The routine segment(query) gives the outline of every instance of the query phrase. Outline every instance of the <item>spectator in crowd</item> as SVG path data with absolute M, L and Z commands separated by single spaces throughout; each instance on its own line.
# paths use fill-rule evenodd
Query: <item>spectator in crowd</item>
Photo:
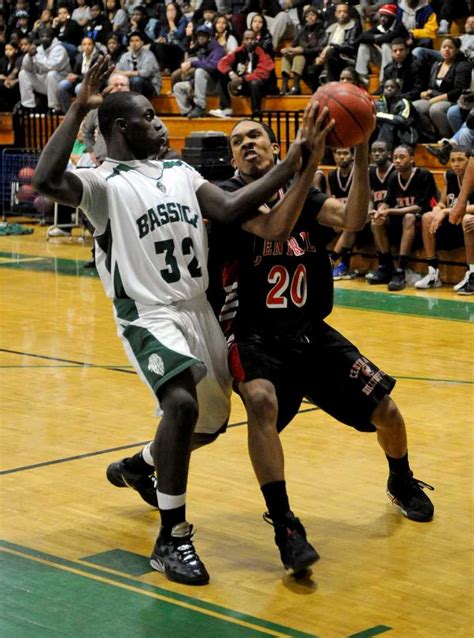
M 398 5 L 398 18 L 408 30 L 410 35 L 408 43 L 413 46 L 417 46 L 431 48 L 433 47 L 433 39 L 435 38 L 438 27 L 437 17 L 430 4 L 430 0 L 399 0 Z
M 71 15 L 71 19 L 78 23 L 81 27 L 85 27 L 91 19 L 91 12 L 86 0 L 75 0 L 75 7 Z
M 18 75 L 21 67 L 21 56 L 18 45 L 14 42 L 10 42 L 5 45 L 4 56 L 0 57 L 0 111 L 10 112 L 18 101 L 20 99 Z
M 436 145 L 428 145 L 427 150 L 432 154 L 437 157 L 441 164 L 446 165 L 449 161 L 452 148 L 456 146 L 465 146 L 468 148 L 474 148 L 474 93 L 470 92 L 465 96 L 463 95 L 457 103 L 462 102 L 463 98 L 469 99 L 470 108 L 468 109 L 466 118 L 451 138 L 441 140 L 440 144 Z M 451 110 L 452 109 L 448 109 L 448 116 Z M 449 125 L 453 126 L 451 121 Z M 465 109 L 459 109 L 462 111 Z M 464 118 L 464 115 L 460 117 Z
M 91 6 L 90 10 L 91 12 L 91 18 L 84 30 L 84 34 L 90 37 L 98 44 L 105 46 L 107 38 L 112 32 L 112 26 L 104 12 L 101 4 L 94 2 Z
M 75 57 L 72 70 L 65 79 L 61 80 L 58 87 L 59 99 L 62 106 L 62 110 L 65 114 L 70 105 L 71 97 L 74 93 L 76 96 L 79 92 L 82 80 L 89 69 L 96 61 L 99 53 L 92 38 L 87 36 L 82 39 L 81 46 L 82 52 Z
M 334 160 L 336 168 L 328 173 L 327 179 L 328 189 L 328 194 L 335 198 L 343 204 L 347 203 L 349 193 L 352 183 L 354 168 L 354 162 L 353 149 L 349 148 L 335 148 L 333 152 Z M 333 280 L 350 279 L 354 276 L 350 272 L 350 261 L 352 252 L 352 248 L 355 242 L 356 232 L 342 231 L 339 235 L 335 245 L 330 253 L 331 261 L 333 265 Z
M 203 0 L 200 6 L 193 19 L 193 27 L 196 28 L 199 26 L 203 25 L 207 27 L 212 31 L 213 24 L 215 19 L 218 14 L 217 6 L 214 0 Z
M 415 167 L 412 147 L 402 145 L 395 148 L 393 155 L 393 161 L 396 170 L 389 178 L 386 198 L 375 211 L 371 211 L 371 228 L 373 233 L 379 261 L 379 267 L 375 272 L 369 273 L 366 278 L 370 284 L 379 284 L 388 283 L 389 291 L 398 291 L 404 289 L 406 285 L 406 270 L 415 238 L 417 218 L 433 208 L 438 199 L 438 194 L 433 175 L 427 169 Z M 394 269 L 390 249 L 391 239 L 398 240 L 401 235 L 398 267 Z
M 439 273 L 439 262 L 436 251 L 440 249 L 448 250 L 460 247 L 465 243 L 467 261 L 474 266 L 474 192 L 469 195 L 465 218 L 467 223 L 461 225 L 449 223 L 449 215 L 459 196 L 460 190 L 471 152 L 470 148 L 459 146 L 451 149 L 450 158 L 450 169 L 444 174 L 445 187 L 441 198 L 432 211 L 426 213 L 422 219 L 422 230 L 423 244 L 428 266 L 428 271 L 425 277 L 414 284 L 417 289 L 428 289 L 440 287 L 442 284 Z M 467 283 L 464 279 L 454 287 L 458 294 L 466 294 L 463 285 Z M 473 290 L 468 294 L 474 294 Z
M 397 80 L 401 88 L 400 97 L 412 101 L 419 99 L 421 91 L 425 88 L 427 83 L 424 83 L 421 65 L 414 57 L 403 39 L 399 38 L 392 41 L 391 46 L 392 62 L 383 69 L 383 78 L 379 90 L 380 94 L 387 79 L 393 79 Z
M 226 54 L 233 51 L 238 47 L 238 41 L 231 31 L 231 24 L 228 19 L 227 16 L 222 14 L 223 15 L 217 15 L 213 24 L 213 34 L 216 41 L 224 50 Z
M 218 69 L 221 74 L 221 86 L 222 94 L 220 111 L 226 116 L 232 112 L 229 92 L 233 95 L 250 95 L 252 113 L 258 113 L 261 108 L 261 100 L 265 95 L 277 92 L 276 79 L 274 70 L 275 66 L 273 60 L 256 43 L 256 38 L 254 32 L 247 29 L 244 33 L 243 44 L 234 51 L 221 58 L 218 64 Z
M 224 0 L 226 1 L 216 4 L 220 15 L 226 14 L 230 22 L 233 34 L 235 35 L 238 44 L 242 40 L 243 34 L 246 28 L 246 20 L 250 5 L 251 5 L 251 0 Z
M 465 0 L 431 0 L 431 4 L 439 19 L 439 27 L 436 35 L 441 36 L 449 33 L 450 25 L 454 21 L 469 15 L 468 2 Z M 472 7 L 472 1 L 471 4 L 471 9 Z
M 173 86 L 173 92 L 179 107 L 181 114 L 191 119 L 201 117 L 206 114 L 206 95 L 218 92 L 220 88 L 220 80 L 217 65 L 220 59 L 224 56 L 225 52 L 212 36 L 211 32 L 206 26 L 202 25 L 196 28 L 197 48 L 192 52 L 192 56 L 180 66 L 184 74 L 194 68 L 194 79 L 178 82 Z
M 286 47 L 281 50 L 282 59 L 281 62 L 282 86 L 280 92 L 281 95 L 289 94 L 298 95 L 301 93 L 300 81 L 304 74 L 308 65 L 311 69 L 311 65 L 322 50 L 322 40 L 325 34 L 318 23 L 318 16 L 315 8 L 311 5 L 304 8 L 304 25 L 294 38 L 290 47 Z M 289 89 L 288 84 L 291 73 L 293 76 L 293 87 Z M 311 74 L 305 73 L 311 79 Z
M 77 22 L 73 21 L 67 5 L 60 5 L 57 12 L 57 16 L 53 20 L 53 30 L 55 38 L 57 38 L 66 49 L 70 58 L 73 59 L 77 52 L 77 48 L 81 42 L 83 35 L 83 31 Z
M 273 60 L 275 55 L 272 37 L 269 30 L 265 16 L 259 13 L 254 14 L 250 23 L 250 29 L 255 32 L 257 45 L 262 48 Z
M 53 15 L 51 9 L 44 9 L 41 13 L 40 17 L 34 22 L 33 27 L 31 34 L 33 38 L 37 39 L 39 31 L 43 27 L 53 27 Z
M 365 88 L 363 83 L 359 75 L 353 66 L 348 66 L 343 69 L 339 77 L 339 81 L 344 83 L 348 83 L 352 84 L 361 88 Z
M 392 59 L 390 43 L 397 38 L 408 39 L 408 32 L 404 25 L 397 20 L 397 4 L 385 4 L 380 7 L 378 11 L 378 22 L 370 29 L 361 33 L 358 40 L 358 44 L 356 63 L 355 67 L 367 87 L 368 86 L 369 62 L 380 68 L 379 80 L 382 80 L 384 67 L 390 63 Z
M 156 59 L 152 52 L 144 48 L 145 40 L 145 36 L 140 32 L 133 32 L 129 38 L 129 50 L 122 55 L 116 67 L 117 71 L 120 71 L 129 78 L 130 86 L 130 90 L 143 94 L 147 99 L 159 94 L 161 89 L 161 73 Z
M 162 73 L 168 74 L 177 69 L 183 60 L 186 44 L 186 30 L 187 20 L 182 14 L 181 10 L 178 4 L 174 2 L 170 2 L 166 7 L 166 21 L 162 26 L 157 40 L 151 45 L 150 49 L 155 55 Z
M 317 10 L 319 18 L 323 28 L 325 29 L 336 21 L 335 14 L 336 7 L 340 0 L 315 0 L 311 3 Z M 362 2 L 358 0 L 348 0 L 350 17 L 360 22 L 360 15 L 356 8 L 357 5 L 362 6 Z M 386 4 L 381 0 L 377 3 L 380 4 Z M 375 13 L 374 9 L 373 13 Z
M 474 15 L 467 17 L 464 28 L 465 33 L 459 36 L 461 43 L 460 50 L 471 64 L 474 64 Z M 421 64 L 430 68 L 435 61 L 442 61 L 441 51 L 422 47 L 416 47 L 413 51 L 413 55 L 419 60 Z
M 139 31 L 145 35 L 145 44 L 149 44 L 152 42 L 158 37 L 161 26 L 158 20 L 149 16 L 148 12 L 145 6 L 139 4 L 133 8 L 130 20 L 128 37 L 133 32 Z
M 22 37 L 30 33 L 29 18 L 29 14 L 27 10 L 20 9 L 15 12 L 13 22 L 11 23 L 11 27 L 6 30 L 6 36 L 7 40 L 13 40 L 18 41 Z
M 439 138 L 450 137 L 452 132 L 447 119 L 447 111 L 459 98 L 464 90 L 469 88 L 471 81 L 471 66 L 460 52 L 460 39 L 451 37 L 447 37 L 442 43 L 440 49 L 442 61 L 436 62 L 432 66 L 427 90 L 422 92 L 419 100 L 415 101 L 414 105 L 420 117 L 422 132 L 430 141 L 435 137 Z
M 109 54 L 111 64 L 116 65 L 125 51 L 126 51 L 126 47 L 121 42 L 117 35 L 113 34 L 108 36 L 106 43 L 106 52 L 108 56 Z
M 326 30 L 326 36 L 323 49 L 320 54 L 316 59 L 315 64 L 320 67 L 320 71 L 319 76 L 326 74 L 328 81 L 337 81 L 342 70 L 350 63 L 355 63 L 356 51 L 356 44 L 361 33 L 362 29 L 359 21 L 350 17 L 348 4 L 343 3 L 338 3 L 335 12 L 336 22 L 329 26 Z
M 52 28 L 43 28 L 39 34 L 40 43 L 38 47 L 32 43 L 29 47 L 28 53 L 23 57 L 21 69 L 19 73 L 19 84 L 22 107 L 33 109 L 36 105 L 34 91 L 47 95 L 48 108 L 61 112 L 61 105 L 58 92 L 58 83 L 71 72 L 69 58 L 66 50 L 58 40 L 54 38 L 54 34 Z
M 122 42 L 124 41 L 129 30 L 129 20 L 127 12 L 121 8 L 120 0 L 105 0 L 106 18 L 112 26 L 112 32 L 119 37 Z
M 410 101 L 405 98 L 400 98 L 400 87 L 397 80 L 390 79 L 385 82 L 383 90 L 383 96 L 376 102 L 377 120 L 377 125 L 376 132 L 377 140 L 383 141 L 390 147 L 394 147 L 400 144 L 406 144 L 410 146 L 414 146 L 418 139 L 418 132 L 416 127 L 417 121 L 416 111 Z
M 268 28 L 272 36 L 273 50 L 277 50 L 282 39 L 287 38 L 292 38 L 295 33 L 295 27 L 289 14 L 283 9 L 278 0 L 254 0 L 251 4 L 251 9 L 247 17 L 247 28 L 251 28 L 252 20 L 256 12 L 263 15 L 266 20 Z

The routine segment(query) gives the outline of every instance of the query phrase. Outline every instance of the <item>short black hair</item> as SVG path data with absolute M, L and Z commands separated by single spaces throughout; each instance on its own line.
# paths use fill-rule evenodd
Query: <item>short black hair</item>
M 231 131 L 231 136 L 234 129 L 242 122 L 246 121 L 255 122 L 261 126 L 267 135 L 271 143 L 278 144 L 278 141 L 272 128 L 264 122 L 250 118 L 242 118 L 235 124 Z
M 384 140 L 380 139 L 377 139 L 373 141 L 371 145 L 371 151 L 372 151 L 374 144 L 383 144 L 386 148 L 388 152 L 392 152 L 392 148 L 391 144 Z
M 118 92 L 107 95 L 98 110 L 98 118 L 99 128 L 106 142 L 110 139 L 115 121 L 120 118 L 127 119 L 135 108 L 135 98 L 140 94 L 133 92 Z
M 414 158 L 414 148 L 406 144 L 398 144 L 395 148 L 394 150 L 396 150 L 400 148 L 406 150 L 412 158 L 413 156 Z
M 393 39 L 390 44 L 390 46 L 403 44 L 407 49 L 408 47 L 408 45 L 405 39 L 401 37 L 396 37 L 398 38 Z
M 457 152 L 465 154 L 467 158 L 471 157 L 472 153 L 471 148 L 467 146 L 463 145 L 456 145 L 450 149 L 450 153 Z

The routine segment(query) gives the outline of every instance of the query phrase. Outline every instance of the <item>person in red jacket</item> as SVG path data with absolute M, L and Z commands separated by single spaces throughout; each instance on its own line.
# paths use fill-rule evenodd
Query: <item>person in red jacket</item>
M 260 112 L 261 100 L 265 95 L 277 92 L 274 60 L 257 45 L 255 33 L 251 30 L 245 30 L 243 38 L 243 44 L 234 51 L 229 53 L 219 60 L 217 67 L 221 75 L 221 115 L 215 111 L 211 114 L 219 116 L 227 116 L 231 114 L 231 106 L 230 95 L 250 95 L 251 99 L 252 113 Z

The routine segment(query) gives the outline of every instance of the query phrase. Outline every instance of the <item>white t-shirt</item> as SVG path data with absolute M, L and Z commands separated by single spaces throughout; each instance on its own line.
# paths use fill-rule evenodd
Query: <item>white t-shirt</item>
M 80 206 L 95 228 L 97 268 L 107 295 L 112 299 L 131 300 L 141 305 L 166 305 L 195 298 L 205 292 L 208 284 L 207 261 L 207 235 L 196 193 L 205 180 L 195 169 L 180 160 L 161 161 L 141 160 L 121 162 L 107 158 L 99 168 L 80 170 L 74 173 L 83 183 L 83 194 Z

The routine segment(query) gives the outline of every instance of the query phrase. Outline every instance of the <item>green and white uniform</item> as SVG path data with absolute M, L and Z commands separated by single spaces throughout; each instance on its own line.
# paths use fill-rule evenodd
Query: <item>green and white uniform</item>
M 180 160 L 166 161 L 138 160 L 123 162 L 107 159 L 99 168 L 76 171 L 75 175 L 83 182 L 83 194 L 80 206 L 95 228 L 97 268 L 107 295 L 113 300 L 118 332 L 131 363 L 156 397 L 159 389 L 164 383 L 185 369 L 190 367 L 197 384 L 200 417 L 195 432 L 215 433 L 227 420 L 230 409 L 231 382 L 227 367 L 227 350 L 223 335 L 205 296 L 208 283 L 207 260 L 207 235 L 196 193 L 205 181 L 194 169 Z

